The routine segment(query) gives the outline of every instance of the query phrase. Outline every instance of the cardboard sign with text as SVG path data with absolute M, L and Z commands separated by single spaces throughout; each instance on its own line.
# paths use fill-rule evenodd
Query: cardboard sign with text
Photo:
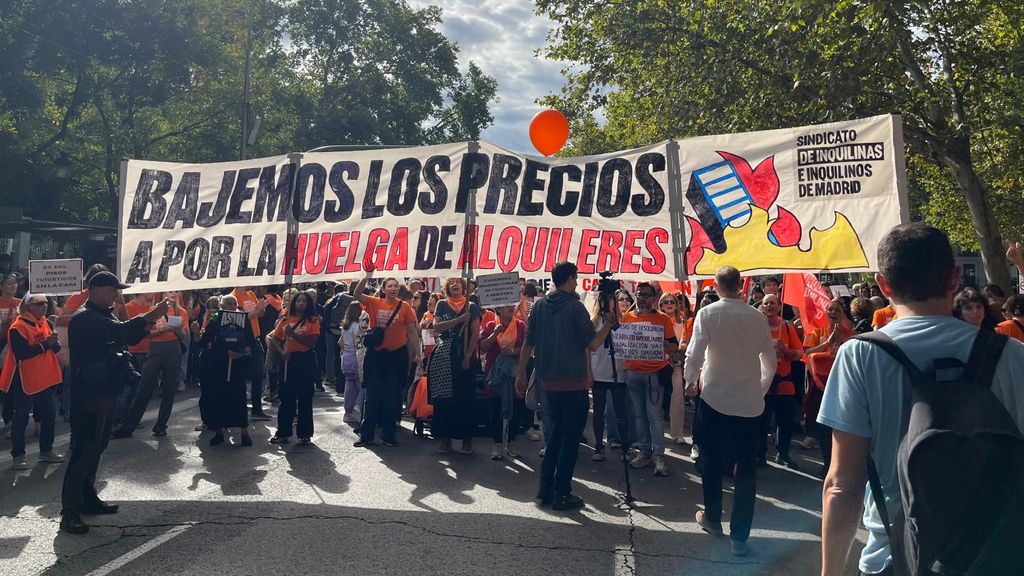
M 514 306 L 518 304 L 520 299 L 520 291 L 519 276 L 517 272 L 477 276 L 475 280 L 477 284 L 476 293 L 479 299 L 480 308 L 494 308 L 504 306 Z
M 74 259 L 44 260 L 29 260 L 29 292 L 35 294 L 58 295 L 76 294 L 82 291 L 83 275 L 83 259 L 78 258 Z
M 665 329 L 661 326 L 645 322 L 635 322 L 620 325 L 613 333 L 616 358 L 626 360 L 659 361 L 665 359 Z

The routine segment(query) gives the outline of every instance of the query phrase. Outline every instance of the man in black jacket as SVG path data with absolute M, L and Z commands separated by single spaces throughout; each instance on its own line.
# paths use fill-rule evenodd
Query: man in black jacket
M 125 346 L 140 343 L 155 322 L 167 313 L 169 303 L 165 299 L 146 314 L 121 323 L 113 315 L 113 305 L 119 289 L 127 288 L 111 272 L 101 272 L 89 278 L 89 301 L 69 322 L 69 348 L 72 376 L 71 399 L 71 453 L 63 484 L 61 530 L 73 534 L 85 534 L 90 528 L 81 518 L 80 514 L 111 514 L 117 512 L 119 506 L 106 504 L 98 497 L 95 487 L 95 479 L 100 458 L 107 445 L 113 422 L 117 397 L 127 380 L 122 363 L 115 360 L 114 354 L 120 352 L 130 357 Z
M 616 307 L 612 304 L 600 331 L 596 330 L 585 308 L 576 295 L 578 267 L 568 261 L 555 264 L 551 274 L 557 290 L 536 302 L 529 316 L 525 344 L 520 355 L 516 386 L 520 396 L 524 395 L 526 384 L 526 370 L 531 354 L 535 354 L 537 385 L 543 386 L 544 392 L 541 409 L 546 412 L 553 428 L 550 432 L 541 471 L 539 499 L 556 510 L 569 510 L 583 507 L 584 501 L 571 493 L 571 482 L 578 455 L 578 442 L 585 428 L 589 406 L 588 392 L 592 383 L 589 376 L 589 353 L 602 344 L 617 320 Z

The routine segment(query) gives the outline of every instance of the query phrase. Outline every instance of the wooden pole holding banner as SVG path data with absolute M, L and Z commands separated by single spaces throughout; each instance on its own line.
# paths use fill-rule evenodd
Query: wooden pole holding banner
M 120 266 L 121 262 L 124 236 L 122 232 L 126 228 L 124 227 L 125 215 L 124 203 L 126 195 L 127 181 L 128 159 L 122 159 L 120 164 L 119 189 L 118 216 L 117 253 L 117 260 L 114 264 L 113 268 L 115 273 L 123 279 L 123 271 Z
M 681 283 L 686 281 L 688 277 L 686 255 L 688 246 L 687 242 L 684 195 L 680 157 L 680 146 L 676 140 L 669 140 L 666 146 L 668 189 L 672 252 L 675 279 Z
M 462 275 L 467 281 L 473 279 L 474 265 L 476 253 L 476 238 L 475 231 L 471 240 L 468 234 L 476 224 L 477 210 L 477 193 L 476 188 L 471 188 L 469 192 L 468 203 L 467 209 L 465 214 L 463 246 L 462 253 L 465 257 L 463 265 Z M 477 154 L 480 150 L 480 146 L 478 141 L 472 141 L 468 143 L 468 154 Z M 474 163 L 474 171 L 480 169 Z M 470 242 L 467 252 L 466 241 Z M 470 177 L 475 177 L 475 172 Z
M 302 153 L 293 153 L 289 155 L 289 162 L 294 165 L 290 186 L 290 191 L 288 201 L 291 206 L 287 211 L 287 225 L 285 253 L 285 262 L 286 266 L 285 281 L 285 285 L 290 287 L 293 282 L 293 273 L 294 267 L 292 257 L 294 254 L 294 262 L 298 264 L 298 238 L 299 224 L 295 215 L 295 210 L 298 187 L 299 173 L 301 166 L 303 155 Z M 291 243 L 293 239 L 296 243 L 296 247 L 293 255 L 291 249 Z

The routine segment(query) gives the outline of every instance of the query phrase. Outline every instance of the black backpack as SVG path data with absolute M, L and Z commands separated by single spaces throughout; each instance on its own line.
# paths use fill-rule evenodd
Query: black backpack
M 891 525 L 876 465 L 869 458 L 868 469 L 873 497 L 889 538 L 896 576 L 946 575 L 1003 575 L 1024 573 L 1024 450 L 1024 439 L 1009 413 L 990 390 L 999 359 L 1008 337 L 981 329 L 975 339 L 966 365 L 956 359 L 936 359 L 932 371 L 926 373 L 917 368 L 888 336 L 878 331 L 856 336 L 881 348 L 902 364 L 912 383 L 911 410 L 905 423 L 897 457 L 898 475 L 902 506 Z M 963 367 L 963 374 L 959 380 L 938 380 L 936 371 Z

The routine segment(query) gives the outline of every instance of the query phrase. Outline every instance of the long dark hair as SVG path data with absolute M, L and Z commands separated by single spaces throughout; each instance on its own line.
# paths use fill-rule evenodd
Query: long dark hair
M 415 310 L 417 319 L 421 320 L 429 308 L 429 300 L 431 293 L 425 290 L 422 290 L 416 293 L 420 299 L 419 307 Z
M 303 322 L 317 317 L 316 310 L 316 305 L 315 301 L 311 295 L 304 291 L 297 293 L 292 299 L 289 306 L 288 314 L 293 317 L 298 315 L 296 304 L 299 298 L 305 298 L 307 305 L 305 310 L 301 318 Z

